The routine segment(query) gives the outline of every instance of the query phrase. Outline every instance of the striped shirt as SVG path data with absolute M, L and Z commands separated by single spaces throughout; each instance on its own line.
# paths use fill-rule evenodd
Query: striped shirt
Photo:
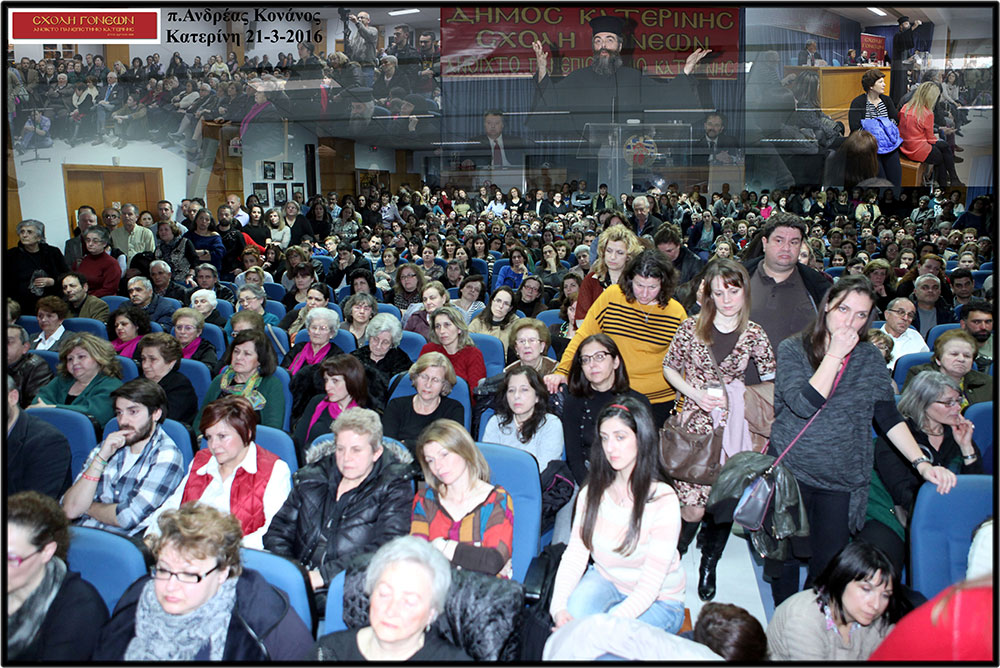
M 877 104 L 872 104 L 870 100 L 866 96 L 865 105 L 865 114 L 864 118 L 867 119 L 883 117 L 888 117 L 888 111 L 883 100 L 880 98 Z
M 662 363 L 677 329 L 687 316 L 683 307 L 672 298 L 664 308 L 657 303 L 642 305 L 637 300 L 629 304 L 620 286 L 616 284 L 608 287 L 591 306 L 584 321 L 567 347 L 555 372 L 568 377 L 571 363 L 581 342 L 589 336 L 598 333 L 604 333 L 614 340 L 618 347 L 627 370 L 631 387 L 648 398 L 652 404 L 674 401 L 676 393 L 663 377 Z

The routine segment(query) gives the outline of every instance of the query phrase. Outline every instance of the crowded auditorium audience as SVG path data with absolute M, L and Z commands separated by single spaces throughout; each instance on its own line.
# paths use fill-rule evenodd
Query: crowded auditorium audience
M 394 175 L 268 202 L 249 183 L 224 193 L 168 192 L 162 202 L 90 202 L 74 210 L 69 242 L 46 243 L 47 220 L 18 220 L 3 262 L 7 299 L 8 656 L 11 660 L 126 661 L 470 660 L 470 641 L 439 621 L 471 574 L 518 586 L 544 583 L 518 604 L 546 623 L 536 650 L 519 627 L 508 658 L 538 659 L 551 632 L 546 658 L 600 658 L 859 661 L 867 659 L 908 613 L 939 593 L 917 590 L 909 578 L 919 496 L 958 494 L 972 477 L 992 475 L 995 195 L 959 180 L 961 129 L 989 83 L 957 69 L 915 72 L 908 87 L 880 64 L 889 54 L 851 48 L 843 66 L 858 67 L 856 96 L 836 121 L 821 110 L 816 73 L 779 78 L 780 65 L 765 52 L 747 73 L 746 147 L 715 105 L 698 117 L 686 168 L 708 170 L 746 160 L 746 180 L 647 179 L 621 194 L 574 159 L 568 168 L 521 169 L 527 145 L 496 108 L 483 113 L 482 153 L 463 160 L 478 171 Z M 307 122 L 319 135 L 386 141 L 397 149 L 419 149 L 443 136 L 442 63 L 437 32 L 384 25 L 385 46 L 367 11 L 343 12 L 346 53 L 304 42 L 276 59 L 238 53 L 134 57 L 129 65 L 96 55 L 14 60 L 8 72 L 12 151 L 158 143 L 193 163 L 213 160 L 217 127 L 236 129 L 243 146 L 274 149 L 279 128 Z M 711 502 L 715 485 L 670 468 L 660 429 L 669 418 L 700 438 L 712 434 L 720 465 L 746 453 L 780 462 L 782 507 L 760 528 L 733 529 L 740 520 Z M 624 30 L 616 18 L 594 18 L 594 64 L 553 83 L 544 47 L 536 42 L 535 104 L 552 110 L 587 79 L 617 71 L 644 100 L 694 85 L 703 50 L 692 52 L 675 83 L 651 86 L 618 58 Z M 115 601 L 100 600 L 72 554 L 78 528 L 115 534 L 147 558 L 148 574 L 125 582 Z M 762 563 L 768 621 L 732 604 L 724 557 L 744 534 L 770 542 Z M 255 558 L 257 550 L 294 562 L 313 607 L 310 621 Z M 560 480 L 567 490 L 551 532 L 524 540 L 526 484 L 544 505 Z M 802 157 L 750 144 L 805 131 L 825 164 L 801 173 Z M 368 562 L 362 625 L 346 628 L 345 576 Z M 764 127 L 766 90 L 789 107 L 780 129 Z M 812 38 L 798 56 L 801 70 L 824 63 Z M 323 619 L 332 596 L 344 597 L 344 619 Z M 518 169 L 517 186 L 475 168 Z M 533 463 L 522 476 L 493 447 Z M 791 513 L 801 525 L 779 538 L 771 531 Z M 763 434 L 749 413 L 767 410 Z M 601 115 L 589 106 L 568 125 Z M 524 577 L 516 563 L 541 555 Z M 900 36 L 919 27 L 900 17 Z M 903 187 L 907 169 L 924 180 Z

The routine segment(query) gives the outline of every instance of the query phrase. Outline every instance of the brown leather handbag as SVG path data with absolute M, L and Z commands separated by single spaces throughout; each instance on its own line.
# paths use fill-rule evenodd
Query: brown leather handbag
M 682 418 L 683 414 L 672 413 L 664 423 L 660 430 L 660 449 L 662 463 L 673 479 L 703 485 L 710 485 L 715 482 L 722 468 L 721 458 L 725 426 L 721 425 L 708 434 L 697 434 L 689 432 L 686 427 L 686 419 Z M 727 409 L 729 404 L 725 389 L 725 382 L 714 356 L 709 348 L 711 361 L 722 385 Z

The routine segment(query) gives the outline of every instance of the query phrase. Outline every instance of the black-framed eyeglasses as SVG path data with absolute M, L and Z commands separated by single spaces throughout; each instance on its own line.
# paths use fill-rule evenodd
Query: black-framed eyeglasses
M 179 582 L 186 584 L 198 584 L 208 575 L 220 568 L 221 564 L 217 564 L 212 569 L 202 574 L 182 572 L 174 572 L 160 566 L 155 566 L 150 569 L 150 574 L 153 579 L 164 581 L 168 581 L 172 577 L 176 577 Z
M 888 309 L 887 312 L 891 312 L 897 315 L 898 317 L 903 318 L 910 320 L 913 320 L 916 314 L 900 309 Z

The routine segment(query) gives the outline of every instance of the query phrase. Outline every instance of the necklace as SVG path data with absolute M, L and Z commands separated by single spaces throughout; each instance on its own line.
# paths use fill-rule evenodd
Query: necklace
M 644 318 L 644 323 L 648 325 L 648 320 L 650 313 L 642 308 L 637 309 L 643 314 Z M 637 307 L 647 306 L 642 304 L 637 299 L 636 301 Z M 655 309 L 655 304 L 654 307 Z

